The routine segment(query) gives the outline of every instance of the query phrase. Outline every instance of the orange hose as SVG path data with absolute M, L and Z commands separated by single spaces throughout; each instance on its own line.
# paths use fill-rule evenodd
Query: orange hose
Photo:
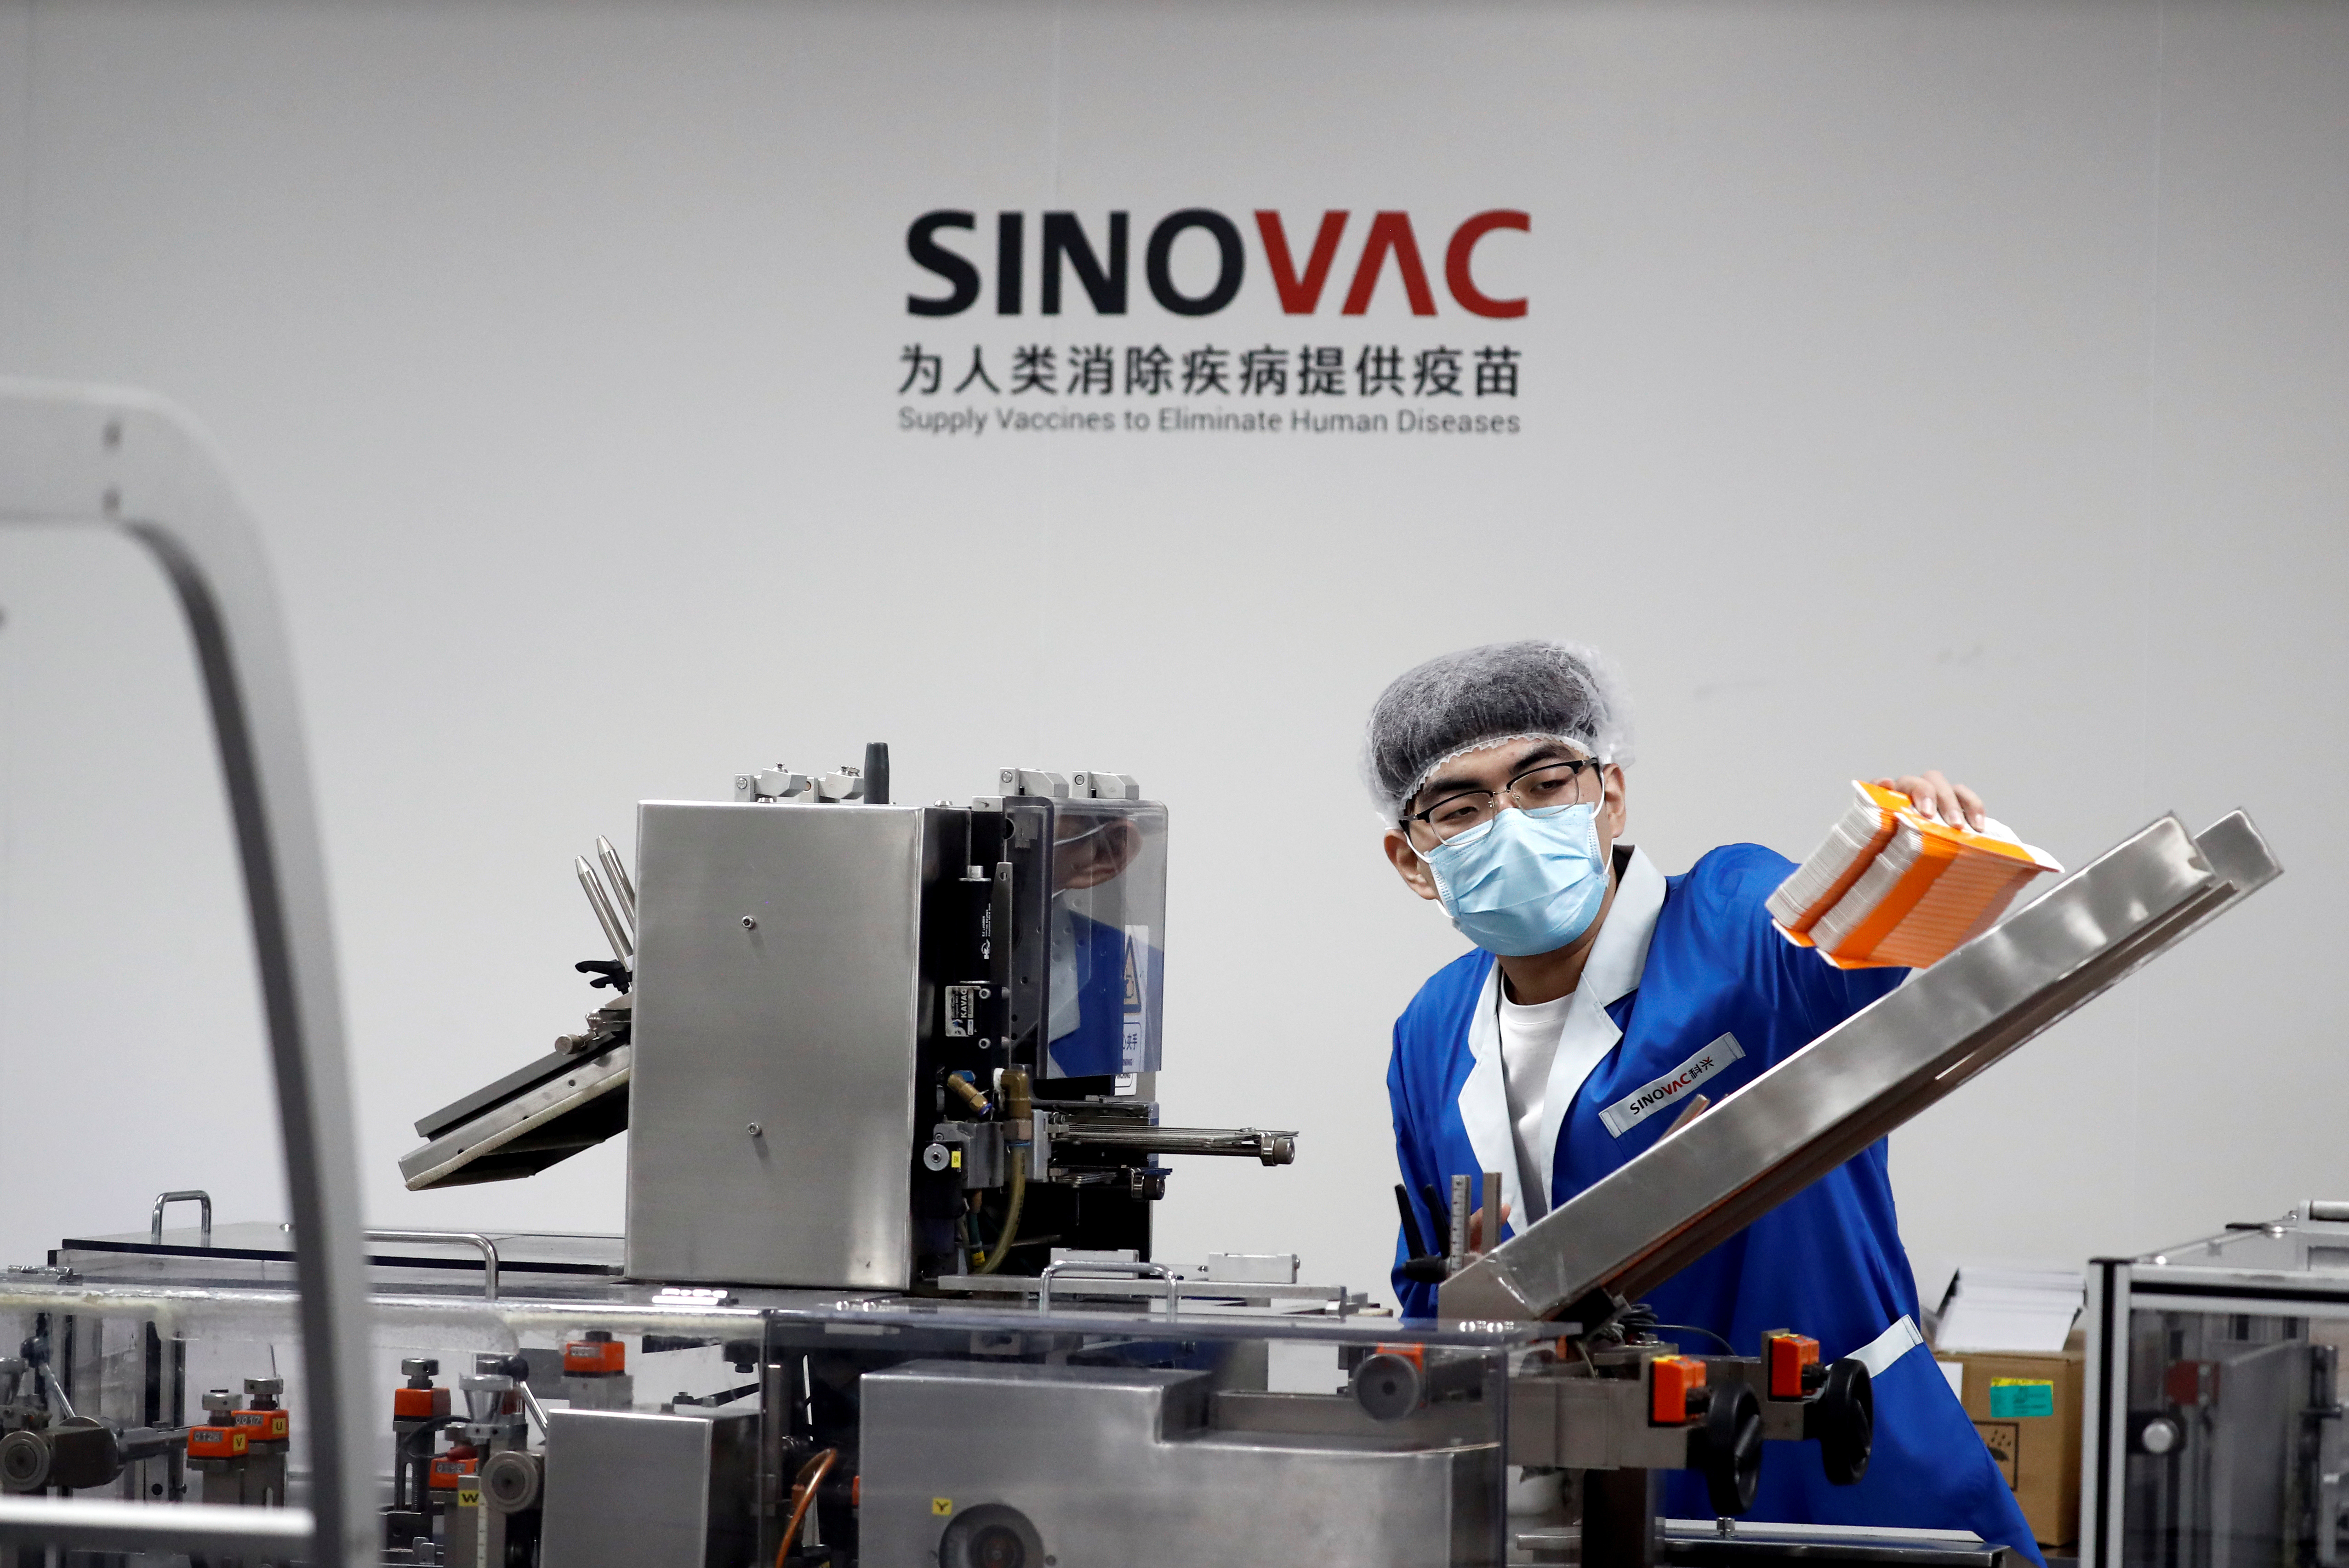
M 826 1449 L 814 1455 L 802 1468 L 794 1480 L 792 1491 L 794 1501 L 790 1522 L 780 1541 L 775 1568 L 782 1568 L 814 1500 L 818 1487 L 838 1459 L 837 1449 Z

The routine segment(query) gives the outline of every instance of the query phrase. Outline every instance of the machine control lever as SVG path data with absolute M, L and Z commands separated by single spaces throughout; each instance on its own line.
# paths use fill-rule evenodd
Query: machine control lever
M 1291 1130 L 1168 1128 L 1126 1122 L 1075 1122 L 1055 1119 L 1051 1135 L 1054 1144 L 1069 1147 L 1121 1150 L 1156 1154 L 1253 1157 L 1268 1167 L 1293 1163 L 1297 1133 Z

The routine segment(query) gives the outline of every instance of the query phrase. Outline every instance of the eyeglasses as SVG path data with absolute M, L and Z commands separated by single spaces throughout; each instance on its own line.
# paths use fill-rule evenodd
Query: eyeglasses
M 1482 831 L 1492 824 L 1505 803 L 1537 818 L 1551 816 L 1582 801 L 1581 779 L 1586 771 L 1603 782 L 1603 762 L 1586 758 L 1547 763 L 1514 777 L 1502 791 L 1469 790 L 1453 793 L 1402 819 L 1408 834 L 1412 824 L 1423 824 L 1439 843 Z

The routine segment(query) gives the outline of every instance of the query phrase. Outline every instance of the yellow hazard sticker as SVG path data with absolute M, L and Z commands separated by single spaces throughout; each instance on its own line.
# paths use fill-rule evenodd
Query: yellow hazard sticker
M 950 1515 L 955 1509 L 951 1499 L 941 1497 L 934 1497 L 931 1501 L 931 1511 L 934 1516 L 944 1517 Z
M 457 1493 L 457 1505 L 461 1508 L 475 1508 L 480 1506 L 481 1497 L 479 1488 L 460 1486 Z

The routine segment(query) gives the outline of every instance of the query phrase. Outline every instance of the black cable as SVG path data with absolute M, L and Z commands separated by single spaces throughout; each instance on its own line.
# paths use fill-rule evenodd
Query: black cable
M 1738 1353 L 1727 1338 L 1711 1330 L 1693 1325 L 1660 1323 L 1652 1306 L 1645 1302 L 1630 1304 L 1616 1315 L 1615 1322 L 1624 1332 L 1627 1338 L 1666 1331 L 1700 1335 L 1718 1344 L 1725 1353 L 1733 1356 Z

